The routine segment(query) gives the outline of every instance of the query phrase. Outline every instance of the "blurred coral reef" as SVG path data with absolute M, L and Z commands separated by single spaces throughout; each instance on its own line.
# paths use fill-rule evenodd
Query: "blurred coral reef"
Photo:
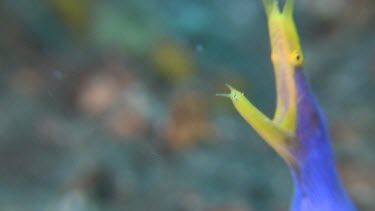
M 261 108 L 270 116 L 273 112 L 275 94 L 272 67 L 269 60 L 269 48 L 266 21 L 261 2 L 242 0 L 225 1 L 151 0 L 146 2 L 134 0 L 120 1 L 78 0 L 20 1 L 2 0 L 0 7 L 0 210 L 49 210 L 64 211 L 127 210 L 182 210 L 215 211 L 288 210 L 293 185 L 287 168 L 282 161 L 244 122 L 226 100 L 215 97 L 215 93 L 224 91 L 226 82 L 240 88 Z M 329 119 L 339 168 L 344 181 L 360 210 L 367 211 L 375 210 L 375 168 L 373 164 L 375 160 L 375 100 L 373 92 L 375 88 L 375 2 L 371 0 L 297 0 L 296 21 L 300 32 L 306 59 L 305 67 L 317 96 Z

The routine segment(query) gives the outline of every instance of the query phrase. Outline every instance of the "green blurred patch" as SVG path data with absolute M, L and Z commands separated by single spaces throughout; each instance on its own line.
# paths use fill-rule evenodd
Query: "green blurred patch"
M 152 59 L 155 66 L 158 72 L 161 76 L 165 78 L 169 81 L 174 84 L 178 84 L 189 79 L 193 76 L 196 71 L 195 63 L 192 52 L 189 49 L 178 43 L 169 41 L 164 41 L 157 46 L 154 50 L 152 54 Z

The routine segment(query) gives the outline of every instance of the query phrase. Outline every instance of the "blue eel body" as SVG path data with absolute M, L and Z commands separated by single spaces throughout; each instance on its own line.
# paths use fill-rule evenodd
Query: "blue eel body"
M 292 151 L 293 155 L 296 159 L 296 164 L 291 166 L 291 169 L 295 184 L 295 192 L 291 211 L 352 211 L 356 210 L 353 204 L 344 189 L 342 185 L 336 169 L 330 138 L 325 117 L 321 111 L 311 91 L 308 83 L 301 67 L 295 71 L 295 80 L 297 92 L 297 114 L 297 126 L 296 137 L 300 144 L 294 147 Z

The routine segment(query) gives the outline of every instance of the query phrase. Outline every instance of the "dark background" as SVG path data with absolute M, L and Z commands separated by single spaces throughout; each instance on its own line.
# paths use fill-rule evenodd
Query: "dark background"
M 224 84 L 229 83 L 241 90 L 263 111 L 271 116 L 275 105 L 274 77 L 269 57 L 269 44 L 265 16 L 260 0 L 123 0 L 34 0 L 1 0 L 0 5 L 0 210 L 54 210 L 58 211 L 127 210 L 133 211 L 156 210 L 207 211 L 288 210 L 293 186 L 288 169 L 279 157 L 245 122 L 234 109 L 229 100 L 215 97 L 215 93 L 227 91 Z M 318 99 L 329 120 L 339 169 L 344 182 L 355 202 L 362 211 L 375 210 L 375 139 L 375 97 L 375 4 L 373 0 L 297 0 L 295 16 L 305 54 L 305 68 Z

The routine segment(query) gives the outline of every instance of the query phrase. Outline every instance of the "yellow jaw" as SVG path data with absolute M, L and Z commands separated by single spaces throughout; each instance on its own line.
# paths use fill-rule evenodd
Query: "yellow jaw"
M 244 95 L 244 94 L 234 88 L 228 84 L 225 85 L 230 89 L 230 93 L 226 94 L 217 94 L 217 96 L 227 97 L 231 99 L 236 109 L 240 114 L 257 132 L 261 137 L 265 140 L 287 161 L 292 161 L 292 156 L 288 152 L 288 147 L 292 144 L 292 140 L 294 140 L 294 134 L 287 131 L 280 127 L 271 120 L 264 114 L 255 107 Z
M 290 145 L 295 144 L 295 138 L 297 115 L 297 106 L 296 87 L 294 79 L 294 74 L 297 69 L 303 67 L 303 56 L 296 28 L 293 19 L 293 14 L 294 0 L 286 0 L 282 10 L 279 9 L 278 0 L 263 0 L 268 20 L 269 33 L 271 45 L 271 60 L 273 64 L 276 79 L 277 99 L 277 105 L 273 120 L 271 120 L 260 111 L 240 92 L 228 85 L 231 92 L 230 94 L 220 94 L 218 95 L 229 97 L 237 110 L 241 115 L 258 133 L 269 144 L 289 163 L 293 162 L 289 152 Z

